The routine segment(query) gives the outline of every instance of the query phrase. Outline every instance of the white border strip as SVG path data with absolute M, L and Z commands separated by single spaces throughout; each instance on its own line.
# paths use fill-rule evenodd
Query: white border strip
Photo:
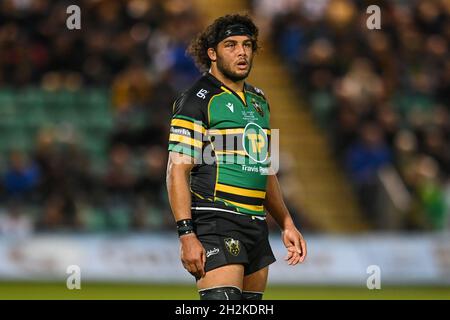
M 200 210 L 209 211 L 207 210 L 218 211 L 227 212 L 239 215 L 249 216 L 260 220 L 266 220 L 266 218 L 264 217 L 248 214 L 239 213 L 234 211 L 224 209 L 209 207 L 191 207 L 192 210 Z

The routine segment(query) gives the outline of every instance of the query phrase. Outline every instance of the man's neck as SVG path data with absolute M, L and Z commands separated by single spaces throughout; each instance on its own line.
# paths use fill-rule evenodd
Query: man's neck
M 235 82 L 231 80 L 225 76 L 219 71 L 215 68 L 211 68 L 209 71 L 212 75 L 220 81 L 229 88 L 236 92 L 241 92 L 242 90 L 243 92 L 245 79 Z

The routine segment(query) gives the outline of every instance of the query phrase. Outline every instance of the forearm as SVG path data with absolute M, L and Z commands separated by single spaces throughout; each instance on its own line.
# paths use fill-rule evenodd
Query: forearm
M 269 175 L 268 178 L 266 192 L 266 197 L 264 202 L 264 206 L 268 212 L 274 219 L 281 229 L 281 230 L 285 230 L 286 228 L 294 226 L 292 218 L 284 202 L 279 183 L 276 175 Z
M 189 185 L 189 180 L 190 170 L 186 170 L 185 168 L 181 168 L 169 163 L 166 181 L 169 201 L 175 221 L 192 218 L 191 213 L 191 195 Z
M 191 210 L 190 174 L 193 167 L 190 158 L 184 157 L 185 163 L 181 163 L 175 164 L 173 160 L 177 158 L 173 154 L 169 154 L 169 160 L 167 170 L 166 182 L 167 186 L 169 201 L 175 221 L 177 221 L 177 227 L 180 243 L 180 248 L 181 260 L 185 268 L 198 279 L 204 276 L 205 272 L 204 268 L 206 259 L 206 251 L 194 233 L 192 221 L 184 221 L 179 224 L 179 220 L 192 219 Z
M 298 229 L 295 226 L 288 210 L 283 200 L 280 186 L 276 175 L 271 175 L 267 181 L 266 196 L 264 204 L 268 212 L 275 220 L 281 229 L 282 231 L 282 239 L 284 244 L 288 251 L 288 256 L 284 259 L 287 260 L 289 265 L 295 265 L 303 262 L 307 254 L 306 243 Z

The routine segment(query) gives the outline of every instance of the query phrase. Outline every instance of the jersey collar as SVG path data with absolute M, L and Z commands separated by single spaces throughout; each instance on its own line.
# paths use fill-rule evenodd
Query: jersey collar
M 228 90 L 233 92 L 235 90 L 233 90 L 224 84 L 218 79 L 210 73 L 209 72 L 205 72 L 203 75 L 211 82 L 217 87 L 219 87 L 219 88 L 223 86 L 224 87 Z M 243 91 L 245 91 L 243 92 L 248 91 L 249 85 L 244 80 Z
M 237 96 L 239 100 L 243 102 L 244 106 L 248 106 L 247 105 L 246 101 L 243 101 L 242 99 L 235 91 L 228 87 L 224 84 L 218 79 L 210 73 L 205 71 L 204 76 L 217 87 L 222 89 L 224 91 L 221 87 L 225 88 L 227 90 L 233 94 L 233 95 Z M 246 90 L 247 92 L 248 90 L 248 85 L 244 80 L 243 91 L 245 95 Z

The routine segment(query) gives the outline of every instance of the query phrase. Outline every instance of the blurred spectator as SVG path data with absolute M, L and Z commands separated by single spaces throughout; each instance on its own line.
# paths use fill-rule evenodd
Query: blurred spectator
M 348 168 L 353 180 L 359 185 L 368 184 L 372 183 L 376 178 L 378 169 L 391 162 L 391 154 L 390 150 L 384 141 L 381 129 L 374 123 L 366 123 L 361 126 L 360 140 L 350 145 L 347 154 L 347 168 Z
M 63 230 L 67 231 L 81 229 L 81 223 L 75 203 L 70 195 L 68 194 L 55 193 L 55 194 L 50 195 L 44 205 L 42 214 L 38 219 L 36 225 L 37 230 L 42 231 L 56 231 Z
M 143 155 L 144 165 L 143 171 L 138 179 L 135 188 L 135 194 L 144 197 L 149 201 L 157 205 L 161 205 L 161 198 L 165 190 L 165 182 L 166 172 L 165 172 L 167 161 L 167 153 L 163 147 L 156 146 L 146 150 L 144 156 Z
M 141 64 L 135 64 L 130 66 L 116 76 L 112 85 L 113 97 L 113 103 L 118 113 L 124 113 L 129 112 L 136 108 L 141 108 L 148 104 L 152 91 L 152 84 L 148 75 L 145 71 L 145 67 Z
M 10 153 L 9 162 L 9 166 L 4 176 L 4 185 L 6 194 L 10 199 L 27 200 L 38 185 L 40 177 L 40 173 L 39 169 L 35 163 L 28 160 L 26 155 L 21 151 L 15 150 Z
M 103 205 L 107 215 L 108 224 L 111 230 L 125 230 L 129 228 L 132 220 L 132 205 L 131 203 L 136 182 L 136 177 L 132 163 L 132 155 L 128 146 L 121 144 L 113 145 L 109 153 L 109 161 L 105 176 L 103 178 L 103 184 L 106 192 Z
M 136 177 L 132 171 L 131 158 L 131 154 L 129 148 L 123 144 L 119 144 L 113 146 L 110 152 L 110 160 L 104 180 L 104 184 L 109 195 L 113 198 L 128 199 L 132 194 L 136 181 Z
M 448 214 L 445 201 L 445 195 L 444 190 L 440 187 L 439 174 L 439 168 L 437 162 L 431 157 L 424 155 L 417 159 L 416 171 L 417 173 L 417 192 L 422 204 L 423 210 L 425 213 L 423 224 L 427 229 L 434 230 L 443 230 L 446 226 L 447 214 Z
M 364 210 L 368 215 L 369 221 L 373 222 L 377 221 L 376 213 L 376 198 L 378 181 L 377 176 L 378 170 L 391 162 L 391 153 L 389 147 L 384 141 L 382 132 L 376 123 L 366 123 L 361 126 L 360 140 L 350 145 L 346 157 L 346 166 L 355 185 L 358 197 Z
M 145 150 L 143 157 L 143 168 L 140 170 L 142 174 L 137 181 L 134 192 L 136 199 L 134 210 L 134 228 L 141 229 L 150 228 L 159 230 L 170 224 L 173 219 L 168 211 L 168 204 L 165 185 L 165 175 L 167 160 L 167 153 L 163 147 L 155 146 Z

